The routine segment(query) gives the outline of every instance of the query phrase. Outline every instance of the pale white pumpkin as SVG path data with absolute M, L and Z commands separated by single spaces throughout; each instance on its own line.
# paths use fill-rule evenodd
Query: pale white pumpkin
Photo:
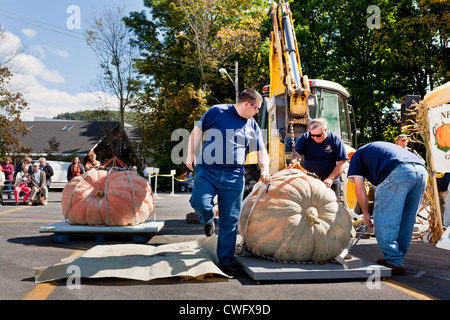
M 274 176 L 269 188 L 258 195 L 259 187 L 255 188 L 245 200 L 239 222 L 239 232 L 243 237 L 247 246 L 259 253 L 281 260 L 304 261 L 326 261 L 339 255 L 349 244 L 351 237 L 352 222 L 350 216 L 336 199 L 335 193 L 321 181 L 298 170 L 292 169 L 281 171 Z

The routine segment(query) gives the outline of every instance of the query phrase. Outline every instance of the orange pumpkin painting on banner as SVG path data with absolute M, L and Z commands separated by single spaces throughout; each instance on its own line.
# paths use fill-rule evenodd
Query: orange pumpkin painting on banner
M 450 148 L 450 124 L 443 124 L 437 128 L 436 133 L 436 141 L 438 145 L 442 148 Z
M 126 170 L 118 170 L 100 169 L 94 168 L 84 174 L 73 179 L 67 184 L 63 191 L 61 202 L 62 202 L 62 212 L 67 222 L 71 224 L 88 225 L 127 226 L 143 223 L 154 209 L 154 200 L 150 186 L 147 180 L 141 177 L 132 171 Z

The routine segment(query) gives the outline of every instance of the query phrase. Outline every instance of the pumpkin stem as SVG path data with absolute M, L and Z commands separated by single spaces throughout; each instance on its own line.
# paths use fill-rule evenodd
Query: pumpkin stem
M 318 218 L 318 212 L 317 208 L 313 207 L 309 207 L 306 211 L 305 214 L 306 216 L 309 220 L 310 227 L 314 226 L 316 224 L 320 224 L 320 222 L 315 219 Z
M 320 222 L 316 220 L 313 218 L 309 218 L 310 222 L 309 221 L 310 227 L 311 227 L 315 225 L 315 224 L 320 225 Z
M 102 191 L 97 191 L 95 195 L 96 198 L 100 198 L 99 199 L 104 197 L 104 192 Z

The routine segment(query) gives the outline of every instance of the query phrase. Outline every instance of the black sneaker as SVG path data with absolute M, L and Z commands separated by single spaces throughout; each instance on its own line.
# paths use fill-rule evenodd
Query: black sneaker
M 212 236 L 213 233 L 214 235 L 215 227 L 214 220 L 213 220 L 209 223 L 204 225 L 204 232 L 206 237 L 208 237 Z
M 240 270 L 236 264 L 231 264 L 233 265 L 226 264 L 228 265 L 218 265 L 219 269 L 227 275 L 231 277 L 234 277 L 239 275 L 240 274 Z
M 382 265 L 391 269 L 391 273 L 394 275 L 403 275 L 405 274 L 405 270 L 404 266 L 394 266 L 388 263 L 385 259 L 382 258 L 377 260 L 377 264 Z

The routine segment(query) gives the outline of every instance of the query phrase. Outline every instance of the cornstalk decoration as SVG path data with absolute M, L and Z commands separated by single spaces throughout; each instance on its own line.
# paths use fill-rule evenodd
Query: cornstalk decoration
M 428 233 L 427 240 L 433 243 L 437 243 L 444 233 L 440 209 L 438 192 L 434 167 L 431 150 L 431 138 L 428 113 L 428 109 L 422 100 L 418 103 L 414 102 L 409 109 L 408 115 L 412 116 L 414 120 L 408 120 L 406 125 L 402 127 L 410 133 L 411 142 L 418 143 L 424 146 L 426 150 L 426 161 L 429 175 L 428 176 L 428 180 L 427 187 L 425 191 L 421 210 L 425 210 L 428 214 L 429 229 L 425 232 Z

